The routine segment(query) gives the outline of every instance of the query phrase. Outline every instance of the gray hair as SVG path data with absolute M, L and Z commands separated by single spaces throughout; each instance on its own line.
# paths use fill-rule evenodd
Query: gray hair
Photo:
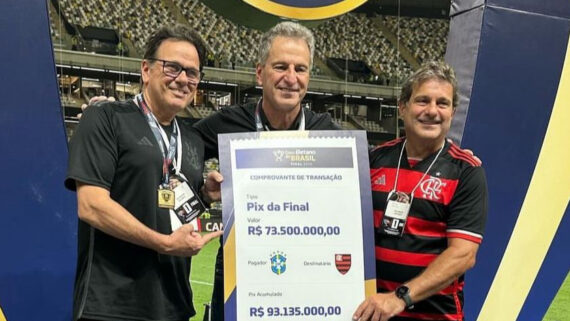
M 288 21 L 279 23 L 263 34 L 260 44 L 258 55 L 258 63 L 263 65 L 267 60 L 272 43 L 275 38 L 280 36 L 283 37 L 299 38 L 303 40 L 307 43 L 310 53 L 310 67 L 312 66 L 314 53 L 315 41 L 313 33 L 307 28 L 297 23 Z
M 426 81 L 434 79 L 445 81 L 451 84 L 453 88 L 452 107 L 456 108 L 458 104 L 458 97 L 457 82 L 453 68 L 444 62 L 438 61 L 429 61 L 424 64 L 405 80 L 402 86 L 401 93 L 399 100 L 399 103 L 404 104 L 410 101 L 413 90 Z

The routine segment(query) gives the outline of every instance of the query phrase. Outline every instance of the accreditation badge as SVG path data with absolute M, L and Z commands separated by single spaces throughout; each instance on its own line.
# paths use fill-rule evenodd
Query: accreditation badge
M 196 193 L 192 187 L 186 181 L 182 181 L 173 189 L 175 197 L 174 206 L 174 210 L 176 214 L 182 223 L 185 224 L 190 222 L 203 213 L 206 209 L 206 207 Z
M 175 195 L 174 193 L 171 189 L 165 188 L 160 187 L 158 190 L 158 205 L 160 208 L 173 209 L 175 204 Z
M 410 197 L 406 193 L 391 191 L 388 196 L 387 204 L 381 224 L 381 228 L 385 234 L 401 237 L 403 233 L 411 205 Z

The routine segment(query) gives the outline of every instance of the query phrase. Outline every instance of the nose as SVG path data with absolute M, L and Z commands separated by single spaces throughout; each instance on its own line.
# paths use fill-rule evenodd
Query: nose
M 284 80 L 289 84 L 292 84 L 296 82 L 297 80 L 297 73 L 294 65 L 291 65 L 286 71 L 284 76 Z
M 425 113 L 429 115 L 436 115 L 437 113 L 437 103 L 436 101 L 432 101 L 427 105 L 425 109 Z

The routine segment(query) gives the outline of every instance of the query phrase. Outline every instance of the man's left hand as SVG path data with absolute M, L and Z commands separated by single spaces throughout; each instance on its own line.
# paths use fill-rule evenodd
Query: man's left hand
M 223 180 L 223 176 L 217 171 L 210 171 L 207 175 L 205 182 L 202 189 L 202 196 L 205 201 L 209 203 L 219 201 L 221 200 L 221 184 Z

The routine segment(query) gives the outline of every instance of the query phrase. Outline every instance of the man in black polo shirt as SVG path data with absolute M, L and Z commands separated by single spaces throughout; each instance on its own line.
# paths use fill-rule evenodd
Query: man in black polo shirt
M 217 135 L 223 133 L 248 132 L 271 130 L 331 130 L 341 128 L 332 122 L 330 115 L 325 113 L 318 114 L 300 106 L 306 93 L 309 82 L 314 50 L 314 37 L 311 31 L 297 23 L 289 22 L 282 22 L 273 27 L 263 35 L 258 54 L 258 64 L 256 70 L 256 81 L 263 89 L 262 99 L 255 103 L 227 107 L 195 124 L 195 128 L 199 131 L 203 138 L 206 146 L 206 158 L 217 157 L 218 150 L 217 141 Z
M 455 76 L 452 68 L 443 63 L 430 62 L 418 69 L 403 85 L 399 105 L 399 112 L 404 121 L 406 137 L 387 142 L 371 151 L 370 156 L 371 181 L 376 235 L 377 289 L 379 293 L 366 299 L 354 313 L 353 320 L 396 320 L 400 321 L 423 320 L 464 320 L 463 309 L 464 273 L 475 264 L 475 257 L 483 235 L 487 212 L 487 186 L 484 171 L 477 159 L 446 140 L 446 136 L 458 102 Z
M 307 90 L 313 58 L 314 48 L 314 37 L 311 31 L 297 23 L 289 22 L 282 22 L 273 27 L 263 35 L 258 54 L 258 64 L 256 70 L 256 81 L 263 89 L 262 99 L 253 104 L 234 106 L 225 108 L 195 124 L 195 128 L 200 132 L 205 143 L 205 153 L 206 159 L 218 156 L 218 148 L 217 135 L 221 133 L 229 133 L 263 131 L 270 130 L 332 130 L 341 129 L 332 120 L 329 114 L 318 114 L 300 106 Z M 219 321 L 224 319 L 223 260 L 223 252 L 220 246 L 216 261 L 214 289 L 211 308 L 213 321 Z
M 192 101 L 200 79 L 205 55 L 205 46 L 199 35 L 186 27 L 180 25 L 173 28 L 163 28 L 150 37 L 141 65 L 143 88 L 135 100 L 122 102 L 104 102 L 85 111 L 80 124 L 70 143 L 68 175 L 65 183 L 68 188 L 77 191 L 79 221 L 77 270 L 74 294 L 74 320 L 127 320 L 186 321 L 195 314 L 189 282 L 191 256 L 196 255 L 205 244 L 221 232 L 213 233 L 202 236 L 193 230 L 192 224 L 182 224 L 172 207 L 174 197 L 195 195 L 203 183 L 203 141 L 193 128 L 176 120 L 175 115 Z

